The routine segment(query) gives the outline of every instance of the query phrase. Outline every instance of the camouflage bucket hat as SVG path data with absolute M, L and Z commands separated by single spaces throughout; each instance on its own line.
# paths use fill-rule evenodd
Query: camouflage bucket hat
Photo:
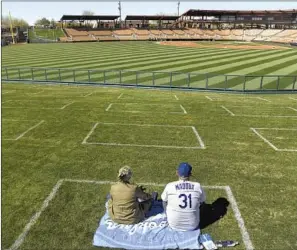
M 132 176 L 132 171 L 130 167 L 129 166 L 125 166 L 121 168 L 120 168 L 118 172 L 118 177 L 119 179 L 128 181 Z

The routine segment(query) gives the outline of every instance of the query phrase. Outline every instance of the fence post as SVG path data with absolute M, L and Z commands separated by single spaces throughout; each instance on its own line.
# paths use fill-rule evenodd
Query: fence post
M 277 90 L 279 90 L 279 85 L 280 77 L 278 75 L 277 84 Z
M 293 85 L 292 89 L 295 90 L 295 86 L 297 78 L 295 75 Z
M 21 79 L 20 67 L 18 70 L 19 79 Z
M 59 81 L 61 82 L 62 81 L 61 76 L 61 70 L 59 69 L 58 73 L 59 71 Z
M 170 88 L 172 88 L 172 74 L 174 73 L 170 72 Z
M 190 87 L 190 83 L 191 79 L 190 73 L 188 73 L 188 87 Z
M 136 73 L 136 87 L 138 84 L 138 70 Z
M 90 70 L 88 70 L 88 82 L 90 83 L 91 80 L 90 75 Z
M 261 78 L 260 86 L 260 90 L 262 90 L 263 86 L 263 75 Z
M 73 70 L 73 82 L 76 82 L 75 76 L 76 78 L 75 71 L 76 70 Z
M 47 75 L 47 71 L 46 68 L 44 74 L 45 72 L 45 80 L 47 81 L 48 80 Z
M 208 89 L 208 74 L 205 74 L 206 78 L 206 89 Z
M 105 85 L 106 81 L 106 73 L 104 69 L 103 74 L 103 78 L 104 76 L 103 82 Z
M 31 77 L 33 81 L 34 79 L 34 77 L 33 68 L 31 68 Z
M 151 72 L 153 73 L 153 86 L 155 86 L 155 72 Z
M 122 71 L 120 69 L 119 74 L 120 85 L 121 83 L 122 85 Z
M 225 75 L 225 91 L 227 88 L 227 75 Z
M 8 75 L 8 71 L 7 68 L 5 68 L 6 72 L 7 81 L 9 79 Z
M 246 76 L 244 74 L 244 81 L 243 86 L 243 90 L 245 93 L 246 85 Z

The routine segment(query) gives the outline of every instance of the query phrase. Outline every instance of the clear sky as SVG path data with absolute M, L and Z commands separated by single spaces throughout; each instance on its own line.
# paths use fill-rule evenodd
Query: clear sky
M 106 15 L 110 14 L 114 15 L 118 15 L 118 2 L 114 1 L 104 2 L 44 2 L 18 2 L 2 2 L 2 15 L 7 15 L 10 11 L 12 16 L 25 19 L 32 26 L 36 20 L 44 17 L 51 19 L 59 20 L 63 14 L 73 14 L 80 15 L 85 10 L 90 10 L 99 15 Z M 255 1 L 253 2 L 239 2 L 241 1 L 233 2 L 213 2 L 215 1 L 201 2 L 195 1 L 191 2 L 181 1 L 180 4 L 180 15 L 189 9 L 213 9 L 226 10 L 230 9 L 243 10 L 261 10 L 268 9 L 266 10 L 287 9 L 297 9 L 297 2 L 288 2 L 280 1 L 268 2 L 270 1 L 262 2 Z M 127 14 L 134 15 L 153 15 L 158 13 L 173 14 L 177 14 L 177 1 L 158 2 L 158 1 L 153 2 L 137 1 L 134 2 L 122 1 L 122 19 L 124 19 Z

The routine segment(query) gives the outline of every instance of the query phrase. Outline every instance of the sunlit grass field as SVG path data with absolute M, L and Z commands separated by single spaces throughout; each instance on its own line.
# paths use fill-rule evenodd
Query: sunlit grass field
M 92 239 L 100 218 L 104 213 L 104 202 L 110 184 L 85 183 L 80 180 L 115 181 L 117 170 L 124 165 L 130 165 L 134 172 L 133 181 L 137 183 L 156 183 L 162 186 L 146 186 L 150 190 L 162 191 L 165 184 L 176 179 L 175 170 L 179 162 L 186 161 L 192 164 L 194 178 L 206 187 L 207 201 L 212 202 L 219 197 L 228 197 L 224 190 L 208 188 L 207 186 L 229 186 L 235 199 L 251 243 L 255 249 L 264 250 L 296 249 L 297 216 L 296 212 L 297 172 L 297 96 L 293 94 L 287 95 L 233 95 L 205 92 L 162 91 L 158 90 L 96 87 L 92 86 L 75 86 L 2 83 L 2 248 L 17 247 L 21 249 L 92 249 Z M 243 236 L 231 205 L 226 216 L 203 231 L 212 234 L 214 240 L 238 240 L 241 245 L 233 249 L 246 249 L 247 239 Z M 4 64 L 21 64 L 33 66 L 55 64 L 66 67 L 77 62 L 71 59 L 64 64 L 49 51 L 41 58 L 25 53 L 18 47 L 10 53 L 19 53 L 19 61 L 8 56 L 9 49 L 4 51 Z M 48 45 L 24 46 L 40 54 Z M 97 67 L 108 63 L 98 59 Z M 53 189 L 61 180 L 65 180 L 57 190 Z M 68 49 L 87 45 L 70 45 Z M 56 195 L 48 199 L 54 190 Z M 197 131 L 200 141 L 192 128 Z M 32 60 L 24 60 L 29 55 Z
M 103 83 L 101 82 L 135 85 L 146 85 L 188 87 L 201 88 L 205 88 L 207 83 L 208 88 L 226 88 L 238 90 L 246 89 L 251 90 L 262 88 L 268 90 L 279 88 L 288 90 L 293 88 L 297 73 L 297 50 L 292 48 L 264 50 L 254 49 L 237 49 L 197 48 L 166 46 L 151 42 L 137 42 L 108 42 L 65 44 L 31 44 L 19 46 L 3 47 L 2 52 L 3 57 L 2 66 L 12 67 L 6 71 L 2 68 L 2 78 L 18 79 L 20 78 L 25 80 L 32 79 L 37 80 L 62 81 L 69 82 L 73 81 L 84 82 Z M 109 70 L 105 75 L 99 70 Z M 134 72 L 124 72 L 127 71 L 140 71 L 138 75 Z M 248 75 L 245 84 L 243 75 Z M 23 67 L 20 71 L 13 67 Z M 153 81 L 152 71 L 156 71 Z M 91 70 L 89 78 L 87 70 Z M 206 74 L 208 74 L 208 79 L 206 84 Z M 225 74 L 231 75 L 226 79 Z M 278 80 L 278 75 L 283 75 Z M 175 72 L 172 76 L 169 72 Z M 32 73 L 31 67 L 35 68 Z M 261 79 L 264 74 L 266 78 Z M 72 69 L 76 69 L 75 74 Z M 189 77 L 187 73 L 192 73 Z M 62 69 L 60 72 L 56 69 Z
M 35 39 L 33 38 L 39 37 L 45 39 L 53 40 L 57 40 L 57 38 L 65 36 L 62 30 L 63 29 L 48 29 L 34 28 L 29 30 L 29 38 L 31 39 Z

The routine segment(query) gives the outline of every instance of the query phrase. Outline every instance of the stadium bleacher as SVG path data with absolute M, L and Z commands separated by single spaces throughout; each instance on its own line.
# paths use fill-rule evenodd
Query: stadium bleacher
M 289 28 L 285 27 L 284 21 L 282 27 L 278 24 L 273 24 L 273 15 L 284 15 L 289 20 L 291 14 L 295 15 L 297 10 L 279 11 L 223 11 L 201 10 L 190 10 L 179 16 L 127 16 L 124 22 L 120 26 L 117 20 L 118 16 L 63 16 L 61 19 L 62 23 L 66 20 L 80 20 L 81 23 L 84 20 L 90 20 L 97 21 L 97 28 L 85 27 L 81 26 L 74 28 L 63 28 L 66 37 L 60 38 L 60 42 L 97 41 L 111 41 L 134 40 L 225 40 L 248 41 L 262 41 L 284 43 L 290 43 L 297 38 L 297 29 Z M 234 23 L 227 21 L 224 24 L 225 16 L 234 14 L 243 16 L 238 20 L 246 20 L 243 24 L 234 18 Z M 248 21 L 255 19 L 250 19 L 245 16 L 257 16 L 257 14 L 265 15 L 270 17 L 270 19 L 265 19 L 257 20 L 257 24 Z M 221 19 L 192 19 L 193 16 L 199 17 L 199 15 L 207 17 L 220 15 Z M 153 26 L 149 26 L 149 20 L 153 20 L 158 25 Z M 292 22 L 288 21 L 288 26 L 291 26 Z M 167 20 L 163 26 L 163 20 Z

